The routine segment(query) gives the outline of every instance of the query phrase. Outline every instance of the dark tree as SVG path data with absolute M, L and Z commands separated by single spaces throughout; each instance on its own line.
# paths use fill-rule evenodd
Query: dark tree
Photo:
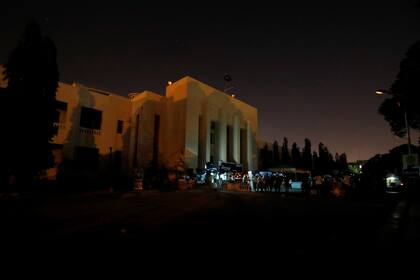
M 301 167 L 301 155 L 300 150 L 296 143 L 294 142 L 292 145 L 291 153 L 292 161 L 293 166 L 297 168 L 300 167 Z
M 339 155 L 336 151 L 334 159 L 336 162 L 339 162 Z
M 340 154 L 338 162 L 338 167 L 341 172 L 348 172 L 348 166 L 347 157 L 345 153 L 341 153 L 343 154 Z
M 328 174 L 332 174 L 335 169 L 334 159 L 332 154 L 328 151 L 328 150 L 327 148 L 328 154 L 328 160 L 326 166 L 326 171 Z
M 279 147 L 277 140 L 275 142 L 274 140 L 273 147 L 273 165 L 276 166 L 280 164 L 280 160 Z
M 305 141 L 304 147 L 302 153 L 302 168 L 306 169 L 307 170 L 311 170 L 312 168 L 312 158 L 311 143 L 309 139 L 307 138 L 305 138 L 304 143 Z
M 336 152 L 334 158 L 332 166 L 333 166 L 333 169 L 339 171 L 340 169 L 340 158 L 339 160 L 340 155 Z
M 396 135 L 402 137 L 407 134 L 405 122 L 404 113 L 405 111 L 407 114 L 407 120 L 408 124 L 411 128 L 419 130 L 420 128 L 420 111 L 417 106 L 420 102 L 420 41 L 414 44 L 407 52 L 405 58 L 401 61 L 400 70 L 394 82 L 391 87 L 391 97 L 384 100 L 379 108 L 379 113 L 383 115 L 386 121 L 390 124 L 392 132 Z
M 288 144 L 288 140 L 285 136 L 284 138 L 283 145 L 282 144 L 281 153 L 281 163 L 284 165 L 290 165 L 291 161 L 291 158 L 289 153 Z
M 260 148 L 260 154 L 261 164 L 260 168 L 265 169 L 267 169 L 270 165 L 270 157 L 267 142 L 261 150 Z
M 312 169 L 311 169 L 314 174 L 316 175 L 320 175 L 321 173 L 319 169 L 320 169 L 319 164 L 319 157 L 317 153 L 315 152 L 317 151 L 313 151 L 312 156 Z
M 387 173 L 393 173 L 401 175 L 403 170 L 402 169 L 403 164 L 401 154 L 406 154 L 408 151 L 408 145 L 404 144 L 396 147 L 389 151 L 389 153 L 380 155 L 380 153 L 369 159 L 367 163 L 363 165 L 362 172 L 362 182 L 364 191 L 369 191 L 378 194 L 382 194 L 385 190 L 385 184 L 383 179 Z M 412 149 L 412 153 L 420 155 L 420 148 L 415 146 Z
M 54 122 L 56 114 L 56 94 L 59 76 L 56 57 L 57 57 L 55 45 L 51 39 L 42 35 L 39 25 L 34 21 L 30 21 L 25 28 L 23 37 L 11 54 L 5 65 L 5 78 L 8 82 L 7 90 L 8 100 L 8 117 L 7 121 L 8 137 L 5 150 L 7 150 L 4 160 L 7 168 L 12 170 L 22 182 L 23 178 L 30 179 L 39 171 L 52 165 L 51 140 L 55 133 Z
M 318 170 L 323 174 L 331 174 L 331 173 L 333 169 L 333 157 L 331 153 L 330 153 L 328 149 L 323 143 L 319 143 L 319 149 L 318 154 L 319 158 L 318 163 Z

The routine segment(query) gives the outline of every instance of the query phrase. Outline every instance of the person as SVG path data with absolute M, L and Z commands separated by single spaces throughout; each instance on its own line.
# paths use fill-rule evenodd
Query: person
M 249 191 L 248 180 L 249 179 L 246 173 L 244 173 L 242 177 L 242 181 L 241 190 L 244 191 Z
M 226 182 L 228 177 L 227 176 L 227 172 L 224 172 L 220 174 L 219 179 L 219 187 L 221 191 L 223 191 L 227 190 L 226 187 L 226 183 L 228 182 Z
M 209 183 L 212 189 L 216 190 L 217 188 L 216 180 L 215 176 L 216 177 L 214 173 L 213 172 L 209 172 Z
M 257 174 L 254 178 L 255 178 L 255 191 L 257 192 L 261 187 L 261 180 L 260 175 Z
M 248 171 L 249 183 L 250 191 L 253 192 L 255 191 L 254 186 L 254 180 L 253 176 L 254 178 L 252 171 Z
M 344 175 L 342 183 L 344 188 L 345 194 L 348 197 L 349 196 L 351 191 L 351 187 L 352 183 L 351 182 L 351 178 L 348 174 Z
M 221 190 L 221 180 L 220 176 L 221 176 L 219 172 L 217 170 L 215 180 L 215 185 L 217 190 Z
M 307 178 L 304 178 L 302 181 L 302 193 L 306 194 L 307 192 L 308 194 L 309 183 Z
M 143 184 L 140 171 L 137 169 L 134 170 L 135 187 L 135 191 L 139 191 L 143 190 Z
M 320 175 L 316 175 L 314 181 L 315 179 L 315 185 L 314 183 L 315 187 L 316 193 L 318 196 L 321 194 L 321 189 L 323 184 L 323 180 L 321 176 Z
M 285 192 L 288 193 L 290 189 L 291 185 L 291 181 L 292 182 L 290 178 L 289 180 L 286 176 L 285 181 Z
M 307 181 L 307 191 L 310 195 L 312 188 L 313 184 L 313 180 L 311 176 L 308 176 Z

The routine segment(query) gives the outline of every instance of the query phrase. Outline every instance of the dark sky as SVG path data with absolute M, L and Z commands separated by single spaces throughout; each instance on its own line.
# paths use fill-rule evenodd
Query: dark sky
M 40 21 L 43 31 L 55 41 L 58 51 L 60 79 L 65 82 L 75 82 L 125 95 L 147 89 L 163 94 L 167 82 L 189 75 L 220 89 L 224 87 L 223 73 L 229 72 L 233 79 L 234 93 L 239 98 L 259 109 L 260 138 L 271 141 L 277 139 L 281 142 L 284 135 L 302 147 L 304 137 L 310 138 L 314 147 L 321 141 L 333 152 L 346 152 L 350 160 L 367 159 L 377 153 L 382 153 L 406 141 L 392 135 L 387 124 L 376 111 L 382 99 L 374 94 L 376 88 L 388 88 L 398 72 L 399 63 L 410 45 L 419 39 L 420 10 L 416 9 L 414 0 L 370 1 L 319 1 L 294 1 L 293 5 L 280 2 L 279 6 L 272 6 L 260 1 L 253 1 L 254 5 L 236 4 L 231 7 L 214 1 L 211 7 L 204 2 L 186 3 L 184 7 L 172 7 L 162 2 L 152 8 L 142 5 L 143 1 L 120 1 L 107 4 L 102 1 L 56 1 L 50 4 L 40 1 L 16 1 L 11 4 L 2 4 L 0 10 L 0 63 L 5 61 L 20 37 L 26 20 L 32 17 Z M 417 142 L 418 133 L 412 137 Z

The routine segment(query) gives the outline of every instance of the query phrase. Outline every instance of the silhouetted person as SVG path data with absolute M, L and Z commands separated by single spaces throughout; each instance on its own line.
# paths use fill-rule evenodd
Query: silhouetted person
M 285 181 L 285 189 L 286 193 L 288 193 L 290 189 L 291 185 L 291 179 L 288 179 L 286 176 Z
M 314 180 L 314 184 L 317 196 L 321 196 L 323 185 L 323 180 L 321 176 L 320 175 L 316 175 L 318 176 L 315 176 Z

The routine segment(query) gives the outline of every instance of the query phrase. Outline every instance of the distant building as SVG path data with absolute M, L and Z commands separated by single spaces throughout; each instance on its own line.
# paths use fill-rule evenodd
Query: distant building
M 75 83 L 71 85 L 60 82 L 57 92 L 57 105 L 56 126 L 58 131 L 52 142 L 56 147 L 54 152 L 57 164 L 63 159 L 74 160 L 86 168 L 97 169 L 105 168 L 110 163 L 125 170 L 136 168 L 145 168 L 152 165 L 174 168 L 181 164 L 186 168 L 203 168 L 207 162 L 229 161 L 243 164 L 244 168 L 251 170 L 257 168 L 257 155 L 256 140 L 258 132 L 258 110 L 234 97 L 187 76 L 173 83 L 168 83 L 165 96 L 148 91 L 128 94 L 128 98 L 112 93 L 88 87 Z M 0 67 L 0 82 L 3 70 Z M 6 87 L 7 83 L 2 82 L 1 86 Z
M 355 174 L 360 174 L 362 173 L 362 169 L 363 165 L 368 161 L 366 160 L 359 160 L 355 162 L 349 162 L 348 165 L 350 171 Z

